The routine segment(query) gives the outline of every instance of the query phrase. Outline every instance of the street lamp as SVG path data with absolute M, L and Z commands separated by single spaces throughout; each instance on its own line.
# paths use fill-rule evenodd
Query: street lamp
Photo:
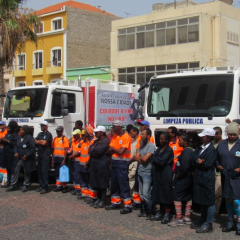
M 104 72 L 109 73 L 112 75 L 112 81 L 115 81 L 115 77 L 114 72 L 113 74 L 109 68 L 100 68 L 100 70 Z

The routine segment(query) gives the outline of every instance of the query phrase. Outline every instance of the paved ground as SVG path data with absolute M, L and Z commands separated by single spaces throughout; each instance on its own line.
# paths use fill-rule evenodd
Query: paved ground
M 165 225 L 161 225 L 160 222 L 153 222 L 137 217 L 138 211 L 132 213 L 127 215 L 120 215 L 118 211 L 107 211 L 103 209 L 94 209 L 85 203 L 69 193 L 65 194 L 50 192 L 44 195 L 41 195 L 35 191 L 37 184 L 33 184 L 30 191 L 26 193 L 22 193 L 21 191 L 7 192 L 2 187 L 0 190 L 0 239 L 64 239 L 148 239 L 216 239 L 236 239 L 237 237 L 234 232 L 230 233 L 222 233 L 220 227 L 221 223 L 214 223 L 214 232 L 209 234 L 196 234 L 194 230 L 190 229 L 187 225 L 179 227 L 171 228 Z M 224 215 L 221 220 L 223 222 L 227 219 Z M 197 215 L 193 213 L 193 218 L 196 219 Z M 50 185 L 51 191 L 55 185 Z

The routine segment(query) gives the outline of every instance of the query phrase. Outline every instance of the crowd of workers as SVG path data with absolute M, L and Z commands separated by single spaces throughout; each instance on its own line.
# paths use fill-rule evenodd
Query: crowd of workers
M 148 121 L 135 122 L 138 126 L 128 125 L 125 132 L 122 122 L 118 120 L 112 123 L 111 133 L 107 134 L 105 126 L 99 126 L 95 129 L 89 125 L 84 128 L 81 120 L 76 121 L 72 139 L 68 140 L 64 134 L 64 128 L 60 125 L 56 130 L 57 136 L 53 139 L 51 134 L 48 130 L 48 121 L 41 122 L 41 131 L 35 139 L 31 136 L 29 127 L 25 125 L 20 127 L 20 132 L 16 131 L 18 124 L 12 120 L 7 127 L 5 122 L 0 122 L 0 158 L 2 167 L 7 169 L 7 178 L 6 191 L 12 191 L 18 189 L 18 179 L 21 168 L 24 168 L 24 179 L 22 192 L 28 192 L 32 171 L 36 170 L 35 151 L 37 145 L 37 164 L 38 178 L 40 187 L 36 191 L 42 194 L 48 193 L 48 173 L 50 165 L 49 159 L 52 153 L 52 160 L 51 165 L 55 168 L 56 186 L 53 191 L 67 193 L 67 183 L 59 181 L 59 168 L 71 160 L 71 166 L 74 188 L 71 193 L 95 208 L 104 208 L 108 210 L 120 210 L 121 215 L 131 213 L 133 209 L 140 209 L 139 216 L 151 221 L 159 221 L 163 224 L 167 224 L 171 227 L 187 224 L 198 233 L 207 233 L 213 230 L 212 224 L 214 220 L 219 218 L 219 210 L 221 205 L 222 197 L 225 199 L 228 218 L 226 226 L 222 228 L 223 232 L 236 231 L 236 235 L 240 235 L 240 141 L 238 137 L 239 131 L 238 124 L 232 121 L 227 128 L 227 139 L 222 140 L 222 131 L 221 127 L 207 128 L 198 134 L 201 144 L 197 141 L 196 135 L 186 134 L 179 134 L 176 127 L 169 127 L 167 132 L 162 132 L 155 139 L 158 146 L 157 150 Z M 195 223 L 191 221 L 191 216 L 192 201 L 201 206 L 201 218 Z M 111 204 L 106 206 L 106 194 L 110 184 L 111 194 Z M 171 218 L 171 206 L 175 207 L 175 218 Z M 121 209 L 122 198 L 124 207 Z

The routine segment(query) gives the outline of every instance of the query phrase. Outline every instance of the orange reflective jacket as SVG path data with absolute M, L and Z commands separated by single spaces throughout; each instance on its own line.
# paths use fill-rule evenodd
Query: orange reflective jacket
M 55 137 L 53 141 L 52 148 L 54 149 L 53 153 L 54 157 L 62 157 L 62 159 L 65 155 L 65 151 L 66 152 L 65 148 L 69 148 L 69 142 L 66 136 L 61 136 L 63 137 Z

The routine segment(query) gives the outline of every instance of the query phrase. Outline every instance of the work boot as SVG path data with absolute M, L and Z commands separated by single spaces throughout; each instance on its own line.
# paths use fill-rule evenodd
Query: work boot
M 1 186 L 3 188 L 7 188 L 11 186 L 10 182 L 6 182 L 6 184 Z
M 42 189 L 40 192 L 40 194 L 45 194 L 49 191 L 46 189 Z
M 195 223 L 191 223 L 190 226 L 191 229 L 197 229 L 201 227 L 201 226 L 204 222 L 200 219 L 199 221 Z
M 222 227 L 222 232 L 227 232 L 236 231 L 236 226 L 234 222 L 232 221 L 228 221 L 227 224 L 227 226 L 223 228 Z
M 17 187 L 14 185 L 12 185 L 6 189 L 6 192 L 13 191 L 17 190 Z
M 159 211 L 157 211 L 157 213 L 155 215 L 151 216 L 152 217 L 148 220 L 154 221 L 158 221 L 162 220 L 164 215 Z
M 78 196 L 78 200 L 79 198 L 80 200 L 88 198 L 88 196 L 85 196 L 82 195 Z
M 170 215 L 171 214 L 167 213 L 165 214 L 164 215 L 164 216 L 161 222 L 161 224 L 168 224 L 170 221 Z
M 53 188 L 53 192 L 58 192 L 62 191 L 62 186 L 57 186 L 54 190 Z
M 240 235 L 240 222 L 237 222 L 236 226 L 237 225 L 236 231 L 236 235 Z
M 40 187 L 36 189 L 36 192 L 41 192 L 43 188 L 41 187 Z
M 95 207 L 93 208 L 97 208 L 95 209 L 100 208 L 104 208 L 106 204 L 105 205 L 105 201 L 101 201 L 93 206 Z
M 83 200 L 88 204 L 90 204 L 94 202 L 95 200 L 91 198 L 87 198 L 87 200 Z
M 72 195 L 76 195 L 78 193 L 74 190 L 72 190 L 71 193 Z
M 142 202 L 141 204 L 140 213 L 136 216 L 141 217 L 147 217 L 146 205 L 145 202 Z
M 196 230 L 196 233 L 208 233 L 213 231 L 212 223 L 208 223 L 206 222 L 202 224 L 201 227 Z
M 108 210 L 119 210 L 121 206 L 119 205 L 121 204 L 113 204 L 106 206 L 105 209 Z
M 132 208 L 130 207 L 124 207 L 124 208 L 120 210 L 120 214 L 127 214 L 132 212 Z
M 26 192 L 29 191 L 29 187 L 25 185 L 22 187 L 22 192 Z
M 134 202 L 132 204 L 132 210 L 139 210 L 141 208 L 141 204 L 138 204 Z
M 94 202 L 90 203 L 91 208 L 92 207 L 96 207 L 94 206 L 96 205 L 102 200 L 100 199 L 96 199 Z
M 67 193 L 68 186 L 67 188 L 67 186 L 62 188 L 62 193 Z

